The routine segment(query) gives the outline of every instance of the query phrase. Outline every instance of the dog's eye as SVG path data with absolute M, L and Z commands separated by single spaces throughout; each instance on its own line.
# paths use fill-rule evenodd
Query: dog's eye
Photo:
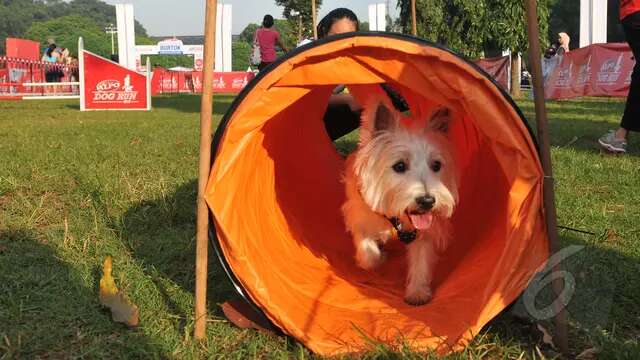
M 432 171 L 437 172 L 441 170 L 442 165 L 440 161 L 437 160 L 432 162 L 431 167 Z
M 398 173 L 402 173 L 406 172 L 407 168 L 407 166 L 405 162 L 403 161 L 397 161 L 399 162 L 395 163 L 392 167 L 394 171 Z

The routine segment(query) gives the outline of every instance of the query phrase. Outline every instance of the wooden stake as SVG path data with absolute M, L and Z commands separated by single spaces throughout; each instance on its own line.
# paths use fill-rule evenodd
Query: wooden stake
M 550 243 L 550 253 L 556 253 L 560 250 L 560 246 L 557 228 L 557 219 L 554 192 L 554 184 L 550 151 L 550 143 L 548 129 L 548 122 L 546 110 L 542 77 L 541 54 L 537 13 L 536 0 L 525 0 L 528 33 L 530 66 L 532 73 L 537 128 L 539 148 L 544 175 L 543 192 L 546 222 L 546 227 Z M 563 354 L 568 354 L 568 338 L 567 315 L 565 309 L 565 299 L 562 298 L 563 280 L 559 278 L 553 281 L 552 286 L 558 299 L 555 303 L 555 343 Z M 551 270 L 556 273 L 561 271 L 561 264 L 557 263 Z
M 312 12 L 312 21 L 313 33 L 314 39 L 318 40 L 317 39 L 318 37 L 317 33 L 316 16 L 316 4 L 315 0 L 311 0 Z
M 204 52 L 203 78 L 200 119 L 200 146 L 197 209 L 196 259 L 195 310 L 195 318 L 194 335 L 195 339 L 200 340 L 204 338 L 206 333 L 207 299 L 206 289 L 207 291 L 208 242 L 209 212 L 204 196 L 210 169 L 212 128 L 213 98 L 213 74 L 215 57 L 215 42 L 216 20 L 217 0 L 206 0 Z
M 411 6 L 412 26 L 412 34 L 413 36 L 417 36 L 417 31 L 416 12 L 416 0 L 411 0 Z

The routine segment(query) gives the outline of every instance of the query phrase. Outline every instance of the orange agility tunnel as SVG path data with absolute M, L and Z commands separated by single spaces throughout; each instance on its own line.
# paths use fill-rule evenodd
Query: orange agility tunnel
M 356 33 L 327 38 L 295 50 L 261 73 L 238 95 L 214 136 L 212 168 L 205 193 L 213 222 L 211 238 L 219 257 L 238 292 L 278 328 L 320 355 L 335 355 L 365 351 L 373 340 L 394 346 L 405 345 L 419 351 L 432 349 L 442 353 L 461 350 L 486 324 L 521 294 L 548 256 L 548 240 L 545 230 L 542 189 L 543 173 L 532 134 L 516 104 L 481 69 L 446 49 L 409 36 L 379 33 Z M 454 117 L 450 129 L 460 174 L 459 203 L 453 217 L 453 235 L 449 248 L 442 255 L 435 271 L 432 300 L 424 306 L 410 306 L 403 301 L 406 268 L 404 243 L 389 243 L 387 263 L 373 272 L 356 267 L 352 237 L 346 231 L 340 208 L 346 197 L 342 178 L 344 159 L 326 133 L 323 118 L 331 94 L 336 85 L 344 84 L 361 104 L 385 82 L 405 97 L 412 113 L 427 114 L 434 105 L 448 105 Z

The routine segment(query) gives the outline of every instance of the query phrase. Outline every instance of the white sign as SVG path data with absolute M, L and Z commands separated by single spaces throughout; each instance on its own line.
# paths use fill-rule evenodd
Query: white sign
M 171 55 L 182 55 L 184 52 L 184 46 L 182 41 L 178 39 L 174 38 L 172 39 L 168 39 L 158 42 L 157 47 L 158 45 L 158 54 Z

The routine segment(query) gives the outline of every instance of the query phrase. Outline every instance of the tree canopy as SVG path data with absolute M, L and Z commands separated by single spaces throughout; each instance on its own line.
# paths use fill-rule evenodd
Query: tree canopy
M 549 22 L 549 37 L 552 42 L 556 39 L 559 32 L 565 32 L 571 37 L 570 49 L 579 48 L 580 14 L 580 0 L 549 0 L 550 17 Z M 625 38 L 623 30 L 619 20 L 619 10 L 620 0 L 609 0 L 607 8 L 607 38 L 608 42 L 624 42 Z
M 522 51 L 526 50 L 527 36 L 524 12 L 524 3 L 520 0 L 416 0 L 416 12 L 418 36 L 444 45 L 468 57 L 479 57 L 489 50 L 506 49 L 504 50 Z M 539 23 L 544 44 L 547 44 L 546 38 L 549 14 L 547 0 L 538 0 L 538 9 Z M 401 25 L 405 33 L 410 33 L 411 25 L 411 17 L 410 0 L 398 0 L 398 7 L 400 11 Z
M 71 15 L 57 18 L 46 21 L 34 23 L 25 31 L 24 36 L 29 39 L 37 41 L 45 45 L 49 39 L 53 38 L 58 46 L 68 48 L 72 54 L 77 54 L 77 47 L 78 37 L 82 36 L 86 49 L 103 56 L 108 57 L 111 51 L 110 37 L 98 26 L 89 18 L 76 15 Z
M 283 15 L 289 23 L 290 28 L 296 30 L 295 40 L 297 44 L 298 17 L 302 17 L 302 37 L 312 37 L 313 33 L 311 1 L 305 0 L 276 0 L 276 5 L 284 7 Z M 322 4 L 322 0 L 316 0 L 316 13 Z M 292 15 L 292 12 L 296 12 L 298 15 Z
M 116 24 L 115 7 L 98 0 L 74 0 L 70 1 L 56 0 L 4 0 L 0 2 L 0 40 L 9 37 L 24 37 L 26 31 L 34 24 L 62 17 L 72 16 L 74 15 L 88 19 L 106 36 L 103 30 L 105 26 L 111 23 Z M 136 21 L 135 23 L 136 35 L 143 37 L 147 37 L 146 31 L 140 23 Z M 0 53 L 4 53 L 5 49 L 5 45 L 4 41 L 0 41 Z M 59 42 L 57 38 L 54 39 Z

